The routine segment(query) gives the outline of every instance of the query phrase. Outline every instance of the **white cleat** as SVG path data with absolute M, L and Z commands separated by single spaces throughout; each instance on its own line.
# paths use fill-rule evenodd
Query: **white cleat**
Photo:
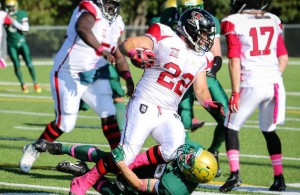
M 19 164 L 21 171 L 25 173 L 29 173 L 30 170 L 32 166 L 35 161 L 39 156 L 40 153 L 36 150 L 34 144 L 27 144 L 29 145 L 25 145 L 23 149 L 23 154 Z

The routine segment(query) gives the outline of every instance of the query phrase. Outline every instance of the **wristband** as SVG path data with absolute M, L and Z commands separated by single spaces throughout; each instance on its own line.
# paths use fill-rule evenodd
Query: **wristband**
M 128 55 L 130 57 L 131 57 L 136 53 L 136 49 L 133 48 L 129 50 Z
M 128 71 L 123 71 L 118 74 L 125 80 L 129 79 L 127 78 L 132 78 L 131 73 Z
M 212 102 L 212 99 L 206 99 L 203 103 L 203 105 L 202 103 L 203 107 L 207 108 L 210 102 Z
M 104 51 L 104 47 L 102 45 L 98 47 L 96 51 L 96 54 L 99 56 L 103 55 L 102 54 L 103 49 Z

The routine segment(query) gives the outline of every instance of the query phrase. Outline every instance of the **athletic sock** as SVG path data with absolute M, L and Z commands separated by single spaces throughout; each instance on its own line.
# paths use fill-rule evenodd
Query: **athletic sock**
M 78 144 L 71 146 L 62 145 L 62 153 L 73 157 L 82 161 L 94 162 L 98 162 L 100 159 L 101 158 L 106 155 L 106 152 L 102 151 L 94 146 L 90 145 L 76 145 Z
M 271 159 L 274 173 L 274 176 L 277 176 L 283 173 L 282 164 L 282 155 L 280 154 L 274 154 L 276 155 L 271 155 L 270 158 Z
M 158 145 L 150 148 L 145 152 L 138 154 L 132 163 L 128 166 L 131 170 L 137 168 L 138 168 L 145 165 L 155 165 L 163 163 L 165 163 L 165 162 L 162 157 L 160 150 L 160 146 Z
M 239 162 L 239 151 L 237 150 L 229 150 L 228 152 L 227 150 L 227 155 L 230 167 L 230 171 L 233 172 L 235 172 L 239 170 L 240 169 Z
M 105 136 L 109 144 L 111 149 L 113 149 L 117 147 L 120 141 L 121 135 L 121 133 L 115 117 L 116 116 L 110 116 L 106 118 L 101 118 L 102 124 L 102 129 Z
M 64 132 L 59 129 L 56 124 L 55 121 L 53 121 L 47 125 L 44 131 L 39 138 L 40 139 L 44 139 L 51 142 L 55 141 L 58 137 L 62 135 Z

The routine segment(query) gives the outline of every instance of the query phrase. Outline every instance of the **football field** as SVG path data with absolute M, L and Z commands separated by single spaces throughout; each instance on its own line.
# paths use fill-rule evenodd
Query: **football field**
M 4 69 L 0 69 L 0 190 L 0 194 L 37 194 L 41 195 L 58 194 L 68 194 L 69 186 L 73 176 L 58 172 L 54 169 L 58 162 L 65 160 L 76 162 L 76 159 L 63 155 L 41 154 L 29 174 L 23 174 L 19 169 L 18 163 L 22 155 L 23 146 L 36 140 L 50 121 L 54 120 L 53 102 L 49 84 L 49 73 L 51 69 L 51 60 L 34 60 L 39 82 L 43 90 L 39 95 L 34 92 L 31 79 L 25 65 L 22 65 L 23 76 L 29 87 L 29 94 L 23 94 L 11 65 Z M 277 131 L 282 143 L 284 177 L 287 185 L 287 192 L 281 193 L 268 191 L 269 186 L 273 183 L 273 172 L 265 141 L 262 134 L 258 128 L 258 112 L 256 111 L 250 118 L 240 132 L 240 157 L 242 186 L 236 190 L 232 190 L 231 194 L 300 194 L 300 89 L 300 58 L 291 58 L 288 66 L 283 76 L 287 95 L 286 110 L 286 120 L 284 125 L 279 125 Z M 57 141 L 70 145 L 77 144 L 91 144 L 109 152 L 109 147 L 101 129 L 100 120 L 92 110 L 80 111 L 75 130 L 62 135 Z M 209 147 L 212 140 L 215 124 L 215 120 L 196 102 L 194 110 L 197 118 L 206 122 L 204 127 L 191 134 L 191 139 L 200 143 L 205 147 Z M 224 143 L 220 149 L 220 164 L 223 174 L 208 184 L 200 185 L 195 194 L 219 194 L 218 189 L 225 181 L 230 173 Z M 226 60 L 224 60 L 223 66 L 217 76 L 229 96 L 230 93 L 230 80 Z M 130 66 L 136 84 L 142 73 L 140 69 Z M 149 137 L 144 146 L 144 150 L 156 143 Z M 99 194 L 91 188 L 88 194 Z M 109 175 L 110 179 L 114 180 L 114 176 Z M 90 162 L 89 167 L 94 166 Z

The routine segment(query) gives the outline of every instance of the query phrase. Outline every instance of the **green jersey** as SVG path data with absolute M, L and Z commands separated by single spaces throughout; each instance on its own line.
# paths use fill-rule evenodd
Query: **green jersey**
M 5 27 L 7 35 L 7 42 L 9 45 L 12 44 L 19 44 L 23 42 L 25 42 L 25 37 L 22 31 L 18 29 L 12 24 Z M 22 22 L 28 22 L 28 17 L 26 12 L 22 10 L 18 10 L 17 12 L 10 16 L 14 21 L 15 19 L 18 23 L 22 24 Z
M 161 13 L 160 22 L 160 23 L 164 24 L 170 27 L 174 30 L 176 28 L 178 20 L 179 20 L 180 16 L 178 12 L 177 13 L 177 8 L 173 7 L 169 7 L 171 8 L 167 8 Z M 220 23 L 218 19 L 216 17 L 212 16 L 214 20 L 216 28 L 216 31 L 215 36 L 221 37 L 220 36 Z

